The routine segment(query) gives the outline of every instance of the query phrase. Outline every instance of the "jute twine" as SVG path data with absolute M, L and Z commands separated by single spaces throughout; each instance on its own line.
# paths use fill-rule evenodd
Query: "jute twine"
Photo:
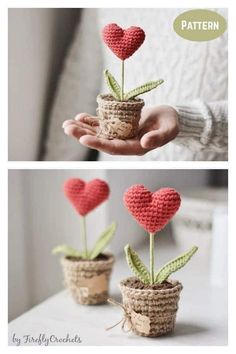
M 139 122 L 141 115 L 141 111 L 144 105 L 144 101 L 141 99 L 135 99 L 128 101 L 117 101 L 110 95 L 99 95 L 97 98 L 98 107 L 97 109 L 97 113 L 99 120 L 99 124 L 100 128 L 98 136 L 109 139 L 113 139 L 115 138 L 124 140 L 132 138 L 137 136 L 139 127 Z
M 77 260 L 71 260 L 65 257 L 60 260 L 62 265 L 64 276 L 64 283 L 66 287 L 67 287 L 76 303 L 89 305 L 102 303 L 107 301 L 110 275 L 112 271 L 112 267 L 114 262 L 114 257 L 110 254 L 105 254 L 109 257 L 107 259 L 95 261 L 96 260 Z
M 172 283 L 173 287 L 168 289 L 150 290 L 152 289 L 136 289 L 132 287 L 138 279 L 134 277 L 131 277 L 124 280 L 120 283 L 120 287 L 123 299 L 123 306 L 130 313 L 130 309 L 148 318 L 150 327 L 149 333 L 140 331 L 140 326 L 138 330 L 133 323 L 131 328 L 133 332 L 141 336 L 151 337 L 155 337 L 163 335 L 173 331 L 175 326 L 176 316 L 180 294 L 183 287 L 180 282 L 172 280 L 168 280 L 168 282 Z

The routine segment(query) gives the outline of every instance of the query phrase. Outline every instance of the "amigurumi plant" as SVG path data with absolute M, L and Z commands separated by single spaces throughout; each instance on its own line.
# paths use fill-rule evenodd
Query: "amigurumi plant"
M 122 281 L 120 285 L 123 299 L 123 308 L 129 321 L 131 329 L 137 334 L 142 336 L 153 337 L 159 336 L 165 334 L 174 330 L 179 298 L 182 288 L 182 284 L 178 281 L 170 279 L 170 275 L 186 265 L 198 248 L 195 246 L 186 253 L 169 262 L 155 272 L 154 257 L 154 240 L 158 231 L 162 230 L 179 209 L 181 202 L 180 194 L 174 188 L 163 188 L 152 193 L 142 185 L 133 185 L 124 193 L 124 204 L 128 210 L 142 228 L 147 231 L 149 235 L 150 251 L 150 265 L 149 270 L 144 264 L 137 253 L 128 245 L 125 246 L 125 252 L 128 265 L 136 277 L 131 277 Z
M 138 134 L 139 122 L 141 115 L 141 111 L 144 105 L 144 101 L 137 97 L 161 85 L 164 81 L 161 79 L 148 82 L 137 87 L 128 92 L 125 92 L 125 61 L 133 55 L 139 48 L 145 40 L 145 33 L 142 28 L 133 26 L 127 29 L 123 29 L 114 23 L 106 25 L 102 31 L 102 39 L 109 48 L 121 61 L 121 77 L 120 84 L 108 70 L 104 71 L 106 83 L 110 92 L 110 95 L 105 94 L 99 95 L 97 99 L 98 105 L 97 113 L 100 121 L 100 129 L 99 136 L 110 139 L 116 138 L 126 140 L 134 137 Z
M 153 193 L 148 190 L 142 185 L 134 185 L 125 192 L 124 199 L 125 205 L 131 214 L 144 229 L 149 233 L 150 247 L 150 272 L 146 268 L 135 251 L 128 245 L 125 247 L 125 251 L 128 264 L 137 277 L 145 284 L 160 284 L 167 280 L 170 275 L 184 266 L 190 259 L 197 250 L 196 245 L 189 251 L 173 260 L 168 263 L 156 272 L 154 272 L 154 239 L 157 232 L 162 230 L 179 209 L 181 202 L 180 194 L 174 188 L 163 188 Z
M 83 250 L 76 249 L 66 244 L 59 245 L 53 249 L 52 253 L 56 254 L 60 253 L 64 255 L 62 259 L 62 264 L 65 280 L 65 284 L 69 289 L 76 302 L 83 304 L 96 304 L 106 301 L 108 294 L 108 283 L 114 261 L 114 255 L 102 253 L 111 241 L 116 229 L 116 224 L 113 222 L 102 234 L 98 239 L 92 249 L 88 249 L 87 240 L 86 216 L 102 203 L 108 199 L 110 191 L 108 184 L 104 181 L 99 179 L 95 179 L 87 183 L 78 178 L 69 178 L 64 185 L 64 193 L 79 215 L 81 227 L 80 229 L 83 243 Z

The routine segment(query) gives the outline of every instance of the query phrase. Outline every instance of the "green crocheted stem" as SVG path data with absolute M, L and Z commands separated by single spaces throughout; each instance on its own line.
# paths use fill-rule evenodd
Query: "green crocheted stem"
M 125 100 L 124 99 L 124 60 L 122 60 L 122 64 L 121 77 L 121 101 Z
M 168 279 L 169 276 L 173 273 L 185 266 L 186 264 L 192 257 L 196 252 L 198 249 L 198 247 L 194 246 L 191 250 L 186 253 L 185 253 L 180 256 L 169 262 L 160 269 L 155 276 L 155 278 L 154 282 L 158 284 L 162 283 L 163 282 Z
M 154 239 L 155 235 L 154 233 L 150 233 L 150 283 L 151 285 L 154 284 Z
M 88 255 L 87 242 L 87 235 L 86 220 L 85 216 L 81 216 L 80 220 L 81 222 L 81 231 L 83 242 L 83 246 L 84 250 L 85 258 L 88 259 Z
M 132 272 L 145 284 L 150 284 L 150 274 L 146 267 L 141 260 L 136 252 L 131 248 L 129 244 L 127 245 L 126 245 L 124 249 L 125 251 L 127 263 L 129 266 Z

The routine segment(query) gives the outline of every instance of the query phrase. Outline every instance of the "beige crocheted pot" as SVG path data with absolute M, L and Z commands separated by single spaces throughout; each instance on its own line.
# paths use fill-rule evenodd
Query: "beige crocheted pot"
M 108 254 L 103 254 L 98 257 L 97 260 L 79 260 L 75 258 L 67 257 L 62 258 L 61 261 L 62 266 L 64 275 L 64 281 L 65 285 L 69 290 L 72 296 L 76 303 L 89 305 L 102 303 L 106 301 L 108 297 L 109 281 L 112 270 L 114 259 L 113 255 L 106 253 Z
M 157 337 L 173 331 L 175 326 L 176 316 L 180 294 L 183 287 L 180 282 L 172 280 L 168 280 L 170 288 L 154 290 L 150 289 L 140 289 L 140 281 L 134 277 L 130 277 L 120 282 L 120 287 L 123 299 L 123 305 L 127 312 L 131 324 L 131 328 L 133 332 L 141 336 L 152 337 Z
M 98 107 L 97 109 L 97 113 L 99 120 L 100 130 L 98 136 L 109 139 L 113 139 L 115 138 L 124 140 L 135 137 L 138 134 L 139 122 L 141 115 L 141 111 L 144 105 L 144 101 L 141 99 L 134 99 L 127 101 L 118 101 L 114 99 L 111 95 L 99 95 L 97 98 Z

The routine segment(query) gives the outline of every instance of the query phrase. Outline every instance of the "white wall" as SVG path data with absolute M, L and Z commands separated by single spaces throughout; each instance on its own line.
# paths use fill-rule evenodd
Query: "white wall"
M 25 194 L 25 189 L 24 176 L 22 171 L 9 171 L 9 216 L 9 222 L 8 231 L 9 235 L 8 240 L 8 273 L 9 281 L 8 285 L 9 303 L 9 319 L 12 319 L 28 309 L 31 305 L 31 299 L 28 266 L 28 246 L 29 246 L 27 230 L 27 218 L 25 214 L 25 202 L 24 198 Z
M 110 203 L 112 207 L 108 209 L 108 213 L 113 215 L 113 218 L 120 220 L 119 225 L 119 236 L 115 238 L 113 242 L 114 248 L 118 251 L 123 252 L 123 247 L 128 239 L 132 239 L 135 244 L 143 241 L 143 232 L 131 216 L 127 212 L 121 201 L 121 197 L 128 187 L 133 184 L 143 184 L 151 190 L 155 190 L 162 187 L 171 186 L 180 191 L 180 192 L 190 188 L 206 185 L 208 181 L 208 172 L 203 170 L 202 171 L 186 170 L 182 171 L 182 170 L 139 170 L 107 170 L 107 178 L 113 192 L 111 196 Z M 123 245 L 120 241 L 121 237 L 123 241 Z
M 9 9 L 9 160 L 34 160 L 38 158 L 40 138 L 43 122 L 48 112 L 56 81 L 66 49 L 72 35 L 77 16 L 79 10 L 71 9 L 30 9 L 28 8 L 14 9 Z
M 59 257 L 50 255 L 52 248 L 58 244 L 65 242 L 75 247 L 80 247 L 79 226 L 79 218 L 73 208 L 63 195 L 62 186 L 65 180 L 70 177 L 78 177 L 88 180 L 95 178 L 101 178 L 108 181 L 112 191 L 109 201 L 105 203 L 88 216 L 88 236 L 90 245 L 113 219 L 119 223 L 117 232 L 111 246 L 111 250 L 117 255 L 123 257 L 123 247 L 128 242 L 134 245 L 143 241 L 142 230 L 125 210 L 122 201 L 123 192 L 133 183 L 142 183 L 154 190 L 160 187 L 169 185 L 177 188 L 181 191 L 187 188 L 202 186 L 207 183 L 208 171 L 180 171 L 156 170 L 152 171 L 134 170 L 79 170 L 74 171 L 60 170 L 10 170 L 9 175 L 9 319 L 11 320 L 26 310 L 63 288 Z
M 62 170 L 55 171 L 45 170 L 33 171 L 9 171 L 9 318 L 11 319 L 15 317 L 25 310 L 42 301 L 62 288 L 62 282 L 61 271 L 59 263 L 59 257 L 50 255 L 52 248 L 61 243 L 66 243 L 78 248 L 80 247 L 79 222 L 78 216 L 63 194 L 62 187 L 65 180 L 69 177 L 78 176 L 86 180 L 92 179 L 94 175 L 93 171 L 79 171 L 74 172 Z M 107 225 L 106 202 L 103 205 L 88 217 L 88 231 L 90 244 L 92 244 L 93 240 Z M 96 171 L 96 178 L 104 178 L 104 172 L 101 170 Z

